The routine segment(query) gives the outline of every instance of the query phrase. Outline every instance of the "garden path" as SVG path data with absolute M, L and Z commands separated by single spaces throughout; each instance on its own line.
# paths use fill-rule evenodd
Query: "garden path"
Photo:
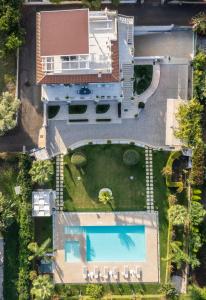
M 62 154 L 56 156 L 56 209 L 60 211 L 63 211 L 63 189 L 64 173 L 63 156 Z
M 147 211 L 152 212 L 154 211 L 154 193 L 153 174 L 153 161 L 152 152 L 152 148 L 146 147 L 145 148 L 145 154 L 146 172 L 146 195 Z

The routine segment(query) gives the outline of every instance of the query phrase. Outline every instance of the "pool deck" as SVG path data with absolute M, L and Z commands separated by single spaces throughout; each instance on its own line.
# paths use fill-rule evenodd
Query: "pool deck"
M 94 283 L 125 282 L 135 282 L 154 283 L 159 282 L 159 259 L 158 236 L 158 214 L 155 212 L 151 213 L 145 212 L 117 212 L 79 213 L 57 212 L 53 217 L 53 240 L 55 252 L 55 259 L 53 264 L 54 280 L 55 283 Z M 64 226 L 111 226 L 114 225 L 145 225 L 146 251 L 146 260 L 142 262 L 86 262 L 85 243 L 84 238 L 77 235 L 81 245 L 80 249 L 81 257 L 80 261 L 76 262 L 66 262 L 65 257 L 64 244 L 66 240 L 76 240 L 77 236 L 74 234 L 64 234 Z M 139 268 L 141 271 L 141 279 L 131 273 L 127 279 L 123 273 L 126 265 L 130 271 Z M 83 271 L 83 267 L 86 267 L 91 276 L 84 280 Z M 105 267 L 107 267 L 111 273 L 107 280 L 103 276 Z M 94 278 L 93 274 L 96 267 L 99 271 L 100 275 L 98 279 Z M 115 267 L 118 273 L 117 279 L 112 273 Z

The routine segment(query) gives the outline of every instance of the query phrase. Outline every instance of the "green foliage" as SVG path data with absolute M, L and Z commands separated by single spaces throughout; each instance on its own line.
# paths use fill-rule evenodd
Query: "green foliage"
M 94 299 L 101 299 L 101 298 L 103 295 L 103 287 L 102 285 L 94 284 L 88 284 L 86 288 L 86 295 L 92 297 Z
M 91 10 L 99 10 L 101 7 L 101 0 L 82 0 L 82 4 L 89 8 Z
M 22 46 L 23 42 L 22 37 L 20 36 L 18 36 L 13 33 L 12 34 L 8 36 L 5 42 L 5 46 L 7 51 L 10 52 L 14 50 L 15 50 L 21 46 Z
M 160 289 L 160 291 L 159 289 L 160 293 L 162 293 L 166 295 L 166 299 L 170 299 L 173 300 L 178 299 L 179 295 L 177 291 L 174 286 L 170 283 L 165 283 L 167 284 L 163 284 Z
M 19 220 L 18 218 L 19 228 L 19 273 L 17 287 L 19 295 L 19 300 L 29 300 L 29 286 L 30 288 L 29 279 L 29 273 L 31 269 L 31 265 L 28 259 L 29 255 L 30 255 L 29 251 L 27 247 L 33 238 L 33 232 L 31 208 L 31 179 L 29 175 L 29 170 L 31 166 L 31 160 L 29 156 L 25 154 L 21 154 L 19 158 L 19 172 L 18 176 L 17 181 L 20 186 L 21 190 L 21 194 L 19 198 L 18 212 Z
M 206 290 L 205 286 L 204 288 L 201 288 L 195 285 L 191 285 L 190 287 L 189 285 L 188 291 L 191 298 L 189 299 L 196 300 L 206 300 Z
M 202 193 L 203 192 L 199 189 L 195 188 L 194 190 L 193 188 L 193 195 L 201 195 Z
M 139 160 L 139 156 L 138 152 L 132 149 L 128 149 L 130 150 L 126 150 L 123 155 L 123 162 L 126 164 L 124 165 L 132 166 L 137 164 Z
M 202 198 L 198 195 L 193 195 L 192 198 L 193 201 L 200 201 L 201 199 Z
M 169 217 L 170 220 L 173 225 L 182 225 L 186 223 L 187 223 L 188 215 L 186 208 L 184 206 L 177 204 L 171 206 L 168 211 Z
M 162 170 L 162 172 L 161 172 L 163 176 L 171 176 L 172 174 L 172 166 L 168 165 L 166 165 Z
M 190 217 L 192 226 L 198 226 L 203 220 L 206 214 L 206 210 L 204 210 L 203 205 L 201 203 L 197 202 L 192 202 L 191 205 L 191 215 Z
M 196 15 L 196 16 L 192 18 L 192 23 L 194 31 L 195 31 L 199 34 L 204 35 L 206 34 L 206 16 L 205 12 L 201 12 Z
M 17 121 L 16 120 L 16 114 L 18 110 L 20 105 L 20 101 L 11 94 L 8 92 L 4 92 L 0 97 L 0 136 L 4 135 L 7 131 L 13 129 L 16 125 Z
M 33 161 L 31 170 L 29 172 L 30 176 L 31 174 L 32 181 L 42 185 L 50 181 L 54 173 L 54 167 L 52 161 L 48 160 L 44 160 L 42 161 Z
M 196 98 L 203 103 L 206 99 L 206 57 L 206 53 L 203 51 L 199 51 L 194 58 L 193 63 L 193 71 L 194 69 L 193 76 L 193 80 L 194 94 L 195 98 Z
M 31 294 L 36 300 L 47 300 L 51 299 L 53 293 L 54 287 L 50 277 L 48 276 L 50 275 L 40 275 L 35 279 L 34 279 L 32 283 Z
M 174 263 L 176 265 L 177 269 L 181 269 L 185 263 L 189 263 L 189 256 L 181 249 L 182 247 L 182 243 L 179 241 L 172 241 L 170 245 L 171 249 L 171 251 L 170 258 L 173 264 Z
M 172 168 L 174 161 L 180 157 L 181 155 L 181 151 L 174 151 L 176 152 L 171 152 L 166 165 L 162 170 L 162 176 L 163 174 L 166 178 L 166 183 L 167 187 L 172 188 L 177 188 L 179 193 L 183 191 L 184 187 L 183 184 L 184 183 L 180 181 L 178 182 L 173 182 L 172 179 Z
M 134 81 L 133 88 L 134 92 L 138 94 L 139 95 L 143 93 L 150 85 L 152 80 L 153 72 L 153 66 L 151 65 L 135 65 L 134 68 Z
M 196 146 L 193 150 L 192 157 L 192 168 L 190 176 L 191 183 L 194 185 L 202 185 L 204 181 L 204 146 L 203 142 L 196 144 Z
M 15 209 L 16 207 L 16 203 L 10 198 L 7 199 L 0 191 L 0 233 L 6 230 L 8 226 L 10 226 L 14 220 L 15 213 L 16 213 Z
M 50 249 L 49 247 L 51 243 L 51 239 L 49 238 L 47 238 L 40 246 L 35 242 L 33 242 L 29 243 L 28 248 L 32 254 L 28 257 L 29 261 L 36 259 L 46 258 L 46 253 L 50 251 Z
M 78 167 L 84 167 L 82 166 L 86 165 L 87 161 L 86 156 L 81 152 L 76 152 L 72 154 L 71 159 L 71 163 L 77 166 Z
M 179 106 L 179 109 L 176 115 L 176 118 L 179 124 L 179 127 L 175 132 L 176 137 L 180 139 L 185 145 L 190 147 L 194 147 L 202 141 L 202 133 L 201 120 L 203 109 L 203 107 L 197 100 L 193 99 L 188 102 Z
M 99 201 L 105 204 L 106 204 L 111 201 L 113 200 L 112 192 L 108 189 L 103 189 L 101 190 L 100 190 L 98 198 L 99 198 Z

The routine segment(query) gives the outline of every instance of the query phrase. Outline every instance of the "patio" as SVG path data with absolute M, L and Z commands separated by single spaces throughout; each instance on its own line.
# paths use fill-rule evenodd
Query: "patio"
M 54 243 L 53 248 L 57 249 L 55 253 L 55 262 L 53 266 L 54 278 L 54 283 L 93 283 L 128 282 L 132 283 L 137 282 L 151 282 L 155 283 L 159 282 L 159 261 L 158 238 L 158 228 L 157 213 L 135 212 L 88 213 L 67 213 L 63 212 L 54 214 Z M 108 225 L 114 226 L 117 225 L 145 225 L 146 247 L 146 260 L 142 262 L 90 262 L 83 260 L 76 262 L 66 262 L 65 257 L 64 244 L 67 237 L 69 236 L 64 234 L 64 226 L 103 226 Z M 86 271 L 92 276 L 87 276 Z M 82 246 L 80 251 L 84 251 Z M 109 276 L 104 276 L 105 272 Z M 71 270 L 75 270 L 75 272 L 71 272 Z M 73 234 L 73 239 L 76 237 Z
M 97 101 L 102 100 L 115 100 L 117 101 L 121 99 L 122 92 L 122 88 L 121 83 L 93 84 L 85 84 L 87 85 L 76 84 L 46 85 L 42 85 L 42 97 L 48 101 L 67 101 L 67 102 L 84 100 L 88 101 L 89 100 Z

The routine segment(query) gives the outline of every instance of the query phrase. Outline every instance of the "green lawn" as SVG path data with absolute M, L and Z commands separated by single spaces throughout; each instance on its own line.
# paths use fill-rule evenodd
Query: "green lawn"
M 70 211 L 109 211 L 114 210 L 118 211 L 145 210 L 145 166 L 144 149 L 129 145 L 90 145 L 82 148 L 81 151 L 87 156 L 87 165 L 81 169 L 76 168 L 70 161 L 70 155 L 65 156 L 64 180 L 65 186 L 64 192 L 65 210 Z M 127 166 L 123 163 L 122 158 L 124 151 L 128 149 L 136 149 L 140 156 L 140 160 L 137 165 L 130 167 Z M 111 204 L 105 205 L 101 204 L 98 200 L 98 194 L 100 189 L 105 187 L 110 188 L 112 191 L 114 199 Z M 134 180 L 130 180 L 130 176 L 134 176 Z M 81 180 L 77 179 L 81 176 Z
M 5 250 L 4 257 L 4 262 L 6 267 L 4 269 L 4 300 L 15 300 L 18 298 L 17 293 L 16 284 L 18 276 L 18 251 L 19 247 L 18 242 L 18 226 L 15 221 L 8 229 L 4 235 L 5 243 L 4 252 Z M 16 180 L 18 172 L 17 169 L 17 163 L 14 159 L 7 161 L 0 159 L 0 190 L 6 197 L 11 198 L 15 197 L 14 191 L 14 187 L 16 184 Z
M 87 164 L 82 170 L 78 170 L 70 161 L 70 155 L 65 156 L 65 187 L 64 191 L 65 209 L 69 211 L 85 211 L 138 210 L 145 210 L 145 166 L 144 149 L 133 146 L 121 145 L 89 145 L 80 149 L 87 157 Z M 168 190 L 165 184 L 165 179 L 160 172 L 166 164 L 170 152 L 154 151 L 153 156 L 154 184 L 154 190 L 155 208 L 159 211 L 160 253 L 161 257 L 160 262 L 161 283 L 165 281 L 166 263 L 167 245 L 168 224 L 167 215 L 168 203 L 167 199 L 168 195 Z M 127 148 L 136 149 L 140 156 L 140 161 L 136 166 L 132 167 L 125 166 L 122 161 L 122 155 Z M 98 192 L 101 187 L 108 187 L 112 190 L 114 198 L 112 205 L 102 206 L 98 201 Z M 127 288 L 131 291 L 134 287 L 137 289 L 141 289 L 146 293 L 155 293 L 158 289 L 158 285 L 141 285 L 126 285 L 123 290 L 122 294 L 127 294 Z M 107 292 L 117 293 L 121 289 L 119 285 L 104 285 Z M 134 181 L 129 180 L 130 175 L 134 176 Z M 82 178 L 79 182 L 77 179 L 78 176 Z

